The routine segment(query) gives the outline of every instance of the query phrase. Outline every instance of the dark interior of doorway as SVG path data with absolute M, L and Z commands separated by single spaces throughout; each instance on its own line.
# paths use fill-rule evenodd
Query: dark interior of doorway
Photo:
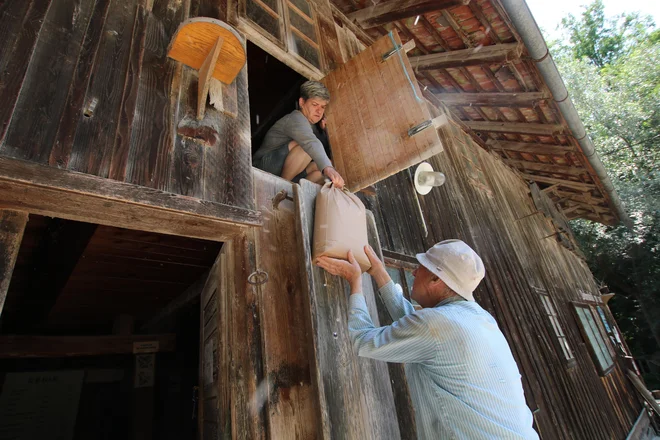
M 57 338 L 58 347 L 65 347 L 71 337 L 88 337 L 91 354 L 102 342 L 101 335 L 174 334 L 176 339 L 176 351 L 156 353 L 153 387 L 136 387 L 136 356 L 130 351 L 112 355 L 94 354 L 72 357 L 63 352 L 62 356 L 44 358 L 38 351 L 12 358 L 0 354 L 0 432 L 6 431 L 20 411 L 39 411 L 34 407 L 62 408 L 72 404 L 75 423 L 71 439 L 99 440 L 136 437 L 147 439 L 195 439 L 197 430 L 196 409 L 196 388 L 198 384 L 200 323 L 199 297 L 188 295 L 206 279 L 223 244 L 198 240 L 30 215 L 12 277 L 0 324 L 0 348 L 13 347 L 7 342 L 15 335 L 37 338 L 44 336 Z M 65 402 L 62 397 L 37 385 L 22 394 L 32 393 L 28 403 L 10 400 L 4 392 L 20 380 L 58 379 L 68 372 L 82 372 L 79 397 Z M 169 314 L 161 313 L 183 296 L 188 300 Z M 53 420 L 53 413 L 42 415 Z
M 252 149 L 254 154 L 261 144 L 268 129 L 279 119 L 295 109 L 300 86 L 306 79 L 286 65 L 254 44 L 248 41 L 247 46 L 248 79 L 249 89 L 249 98 L 251 122 Z

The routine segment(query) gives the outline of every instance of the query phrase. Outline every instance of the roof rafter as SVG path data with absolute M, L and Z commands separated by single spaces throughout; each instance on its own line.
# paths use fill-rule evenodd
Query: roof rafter
M 497 63 L 504 63 L 515 59 L 519 59 L 523 50 L 523 46 L 517 43 L 508 43 L 498 45 L 477 47 L 453 51 L 410 57 L 411 64 L 415 69 L 424 70 L 431 70 L 452 67 L 461 67 Z
M 506 93 L 508 92 L 492 93 L 448 93 L 438 94 L 439 99 L 447 105 L 475 105 L 486 106 L 509 107 L 531 107 L 540 100 L 548 99 L 549 97 L 546 93 L 540 92 L 520 92 Z
M 546 155 L 564 155 L 571 152 L 577 152 L 572 146 L 568 146 L 552 144 L 533 143 L 504 141 L 500 140 L 489 139 L 487 143 L 492 150 L 504 150 L 524 153 Z
M 347 15 L 349 19 L 358 23 L 362 28 L 367 29 L 396 21 L 402 19 L 413 17 L 418 15 L 451 7 L 470 4 L 470 0 L 391 0 L 361 9 Z
M 552 173 L 575 176 L 578 176 L 588 174 L 588 171 L 584 168 L 565 166 L 543 163 L 509 159 L 503 159 L 504 162 L 513 167 L 520 170 L 525 171 Z
M 488 121 L 464 121 L 464 123 L 474 131 L 495 132 L 501 133 L 524 134 L 544 136 L 550 136 L 563 133 L 567 130 L 565 127 L 559 124 L 542 124 L 536 123 L 514 122 Z

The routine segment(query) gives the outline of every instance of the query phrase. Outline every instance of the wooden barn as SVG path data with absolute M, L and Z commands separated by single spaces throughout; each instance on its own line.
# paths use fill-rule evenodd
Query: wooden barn
M 304 180 L 298 185 L 253 168 L 251 158 L 270 125 L 294 108 L 300 84 L 307 79 L 323 80 L 331 92 L 328 126 L 334 164 L 367 207 L 370 241 L 384 257 L 391 276 L 409 292 L 416 255 L 441 239 L 462 238 L 482 256 L 487 274 L 476 293 L 477 301 L 496 318 L 514 353 L 538 433 L 544 439 L 644 439 L 653 423 L 648 396 L 600 289 L 575 243 L 567 220 L 581 218 L 610 225 L 629 221 L 573 105 L 524 0 L 24 0 L 0 1 L 0 316 L 0 439 L 228 439 L 415 439 L 416 428 L 403 366 L 356 358 L 347 335 L 347 286 L 312 265 L 310 245 L 317 185 Z M 446 175 L 446 183 L 423 196 L 414 191 L 413 174 L 423 160 Z M 187 24 L 223 29 L 205 44 L 172 51 Z M 367 276 L 363 285 L 372 313 L 382 325 L 391 321 Z M 242 56 L 233 78 L 217 83 L 210 78 Z M 201 50 L 203 65 L 181 61 Z M 211 83 L 214 105 L 206 101 Z

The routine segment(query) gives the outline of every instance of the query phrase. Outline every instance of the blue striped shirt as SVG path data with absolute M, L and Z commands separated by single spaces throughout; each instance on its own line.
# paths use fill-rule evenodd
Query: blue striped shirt
M 415 411 L 419 439 L 539 439 L 533 428 L 533 417 L 526 404 L 519 371 L 507 342 L 492 316 L 476 303 L 455 297 L 444 301 L 434 307 L 415 311 L 411 303 L 403 297 L 401 287 L 391 281 L 380 289 L 381 296 L 395 322 L 391 325 L 377 328 L 373 325 L 363 294 L 351 294 L 348 325 L 352 341 L 358 355 L 389 362 L 405 363 L 406 374 Z

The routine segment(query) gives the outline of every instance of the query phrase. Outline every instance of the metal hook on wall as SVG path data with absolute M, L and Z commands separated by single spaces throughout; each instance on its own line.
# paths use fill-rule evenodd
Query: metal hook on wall
M 269 277 L 268 273 L 260 269 L 257 269 L 257 270 L 249 275 L 247 279 L 248 283 L 254 285 L 262 285 L 266 283 L 268 281 Z

